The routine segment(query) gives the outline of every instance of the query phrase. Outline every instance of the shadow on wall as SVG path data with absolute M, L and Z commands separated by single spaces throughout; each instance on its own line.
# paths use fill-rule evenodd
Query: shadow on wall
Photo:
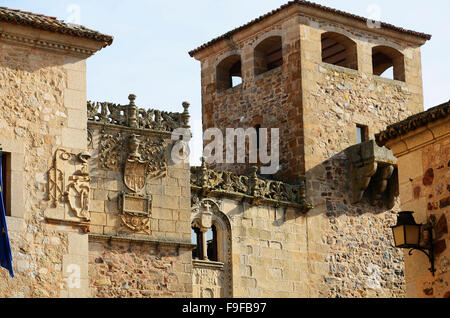
M 314 207 L 307 215 L 312 217 L 323 214 L 328 217 L 340 217 L 341 215 L 354 216 L 360 216 L 368 213 L 376 215 L 392 210 L 389 206 L 393 206 L 393 210 L 399 203 L 398 194 L 391 204 L 388 191 L 395 191 L 397 179 L 397 173 L 395 168 L 389 175 L 389 180 L 383 180 L 383 176 L 380 172 L 381 165 L 375 166 L 376 173 L 371 178 L 363 175 L 359 175 L 354 170 L 351 160 L 346 150 L 338 154 L 318 165 L 306 172 L 307 191 L 307 195 Z M 356 173 L 356 182 L 366 183 L 366 188 L 359 202 L 355 202 L 354 195 L 355 197 L 354 173 Z M 376 192 L 375 187 L 383 189 Z M 377 183 L 384 183 L 382 186 Z

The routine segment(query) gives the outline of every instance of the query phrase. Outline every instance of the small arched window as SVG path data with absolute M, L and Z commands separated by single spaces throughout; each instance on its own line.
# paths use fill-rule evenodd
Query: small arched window
M 348 68 L 358 70 L 357 46 L 355 42 L 349 38 L 341 34 L 332 32 L 328 32 L 323 34 L 321 39 L 322 43 L 322 61 L 325 63 L 331 64 Z
M 382 76 L 388 78 L 401 81 L 405 81 L 405 74 L 404 55 L 397 50 L 393 48 L 385 46 L 377 46 L 372 49 L 373 74 L 378 76 Z
M 217 86 L 217 90 L 225 90 L 236 86 L 242 84 L 242 70 L 241 57 L 238 55 L 233 55 L 226 58 L 217 66 L 216 75 Z
M 254 68 L 255 76 L 259 75 L 276 68 L 281 66 L 283 63 L 282 36 L 273 36 L 266 39 L 256 46 L 254 52 Z

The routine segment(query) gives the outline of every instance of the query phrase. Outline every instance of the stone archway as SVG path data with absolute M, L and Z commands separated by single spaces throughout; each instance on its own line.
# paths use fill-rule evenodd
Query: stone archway
M 232 298 L 232 254 L 231 225 L 227 217 L 222 211 L 218 202 L 212 199 L 206 198 L 193 205 L 191 218 L 192 226 L 202 233 L 201 237 L 202 239 L 198 247 L 204 251 L 201 258 L 193 259 L 193 294 L 195 298 Z M 214 226 L 216 236 L 208 243 L 216 242 L 216 259 L 211 261 L 208 252 L 208 244 L 206 237 L 206 233 Z

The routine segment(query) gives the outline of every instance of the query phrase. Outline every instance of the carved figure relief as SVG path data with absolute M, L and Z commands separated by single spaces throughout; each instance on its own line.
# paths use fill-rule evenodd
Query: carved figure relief
M 88 161 L 91 155 L 87 153 L 73 154 L 63 149 L 58 149 L 55 153 L 53 166 L 49 171 L 48 195 L 48 199 L 51 203 L 51 208 L 57 208 L 67 203 L 69 211 L 76 217 L 84 221 L 90 221 L 89 204 L 90 182 L 91 181 L 88 170 Z M 71 172 L 74 173 L 66 178 L 66 174 Z
M 89 176 L 70 176 L 69 179 L 69 183 L 67 191 L 65 192 L 70 208 L 76 217 L 90 221 L 89 204 L 90 180 Z
M 49 171 L 48 176 L 49 187 L 48 194 L 48 201 L 51 201 L 51 205 L 54 209 L 58 207 L 59 203 L 63 203 L 65 188 L 65 176 L 64 169 L 62 166 L 64 161 L 68 161 L 71 157 L 70 153 L 63 149 L 58 149 L 55 154 L 53 166 Z

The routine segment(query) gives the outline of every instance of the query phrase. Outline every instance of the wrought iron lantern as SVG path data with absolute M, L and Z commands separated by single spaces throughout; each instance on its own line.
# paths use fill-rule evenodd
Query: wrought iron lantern
M 413 216 L 414 212 L 408 211 L 406 212 L 400 212 L 398 217 L 397 224 L 392 227 L 395 245 L 395 247 L 405 249 L 410 249 L 409 254 L 411 256 L 413 251 L 416 250 L 420 251 L 428 257 L 431 265 L 430 272 L 434 275 L 436 271 L 434 264 L 434 259 L 433 238 L 432 234 L 433 230 L 433 226 L 429 221 L 426 225 L 421 224 L 417 224 Z M 420 242 L 424 242 L 422 246 Z

